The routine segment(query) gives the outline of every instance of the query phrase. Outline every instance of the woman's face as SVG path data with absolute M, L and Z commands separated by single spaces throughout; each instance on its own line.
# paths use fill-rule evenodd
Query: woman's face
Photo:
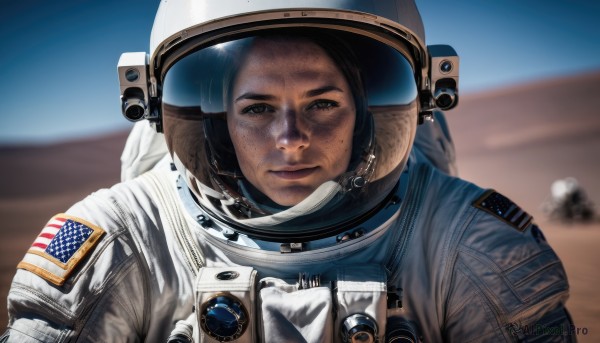
M 250 49 L 233 83 L 230 106 L 227 115 L 228 128 L 242 173 L 251 184 L 276 203 L 285 206 L 292 206 L 303 200 L 325 181 L 332 180 L 346 171 L 350 160 L 356 111 L 351 90 L 343 74 L 323 49 L 308 40 L 297 39 L 286 41 L 281 40 L 257 39 Z

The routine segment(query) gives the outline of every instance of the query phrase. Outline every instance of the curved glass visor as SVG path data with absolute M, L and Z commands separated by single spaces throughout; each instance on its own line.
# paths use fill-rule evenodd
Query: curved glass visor
M 417 90 L 411 64 L 399 51 L 374 39 L 346 32 L 320 30 L 316 31 L 282 31 L 263 33 L 210 46 L 190 53 L 178 61 L 166 72 L 162 86 L 162 116 L 166 140 L 178 168 L 203 208 L 247 234 L 268 238 L 285 237 L 299 240 L 320 235 L 366 216 L 391 193 L 407 160 L 415 133 L 417 117 Z

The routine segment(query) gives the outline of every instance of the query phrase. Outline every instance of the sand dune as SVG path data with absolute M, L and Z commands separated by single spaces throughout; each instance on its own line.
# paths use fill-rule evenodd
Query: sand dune
M 578 178 L 596 205 L 600 203 L 600 114 L 594 101 L 600 91 L 600 71 L 588 74 L 544 81 L 482 93 L 462 95 L 459 107 L 447 115 L 457 150 L 459 170 L 462 177 L 486 187 L 494 188 L 511 198 L 531 213 L 542 227 L 548 239 L 565 263 L 572 287 L 571 297 L 568 304 L 577 327 L 587 329 L 587 335 L 578 336 L 580 342 L 600 342 L 600 290 L 595 286 L 600 280 L 600 272 L 596 265 L 600 259 L 600 225 L 597 221 L 588 225 L 555 223 L 547 220 L 539 206 L 549 194 L 551 181 L 571 175 Z M 70 205 L 96 189 L 109 186 L 119 180 L 119 158 L 127 133 L 119 133 L 111 136 L 77 142 L 69 142 L 46 146 L 0 147 L 0 163 L 3 167 L 0 179 L 0 217 L 2 221 L 0 247 L 0 309 L 6 308 L 6 295 L 16 265 L 33 239 L 50 216 L 67 209 Z M 0 323 L 6 323 L 6 312 L 0 310 Z

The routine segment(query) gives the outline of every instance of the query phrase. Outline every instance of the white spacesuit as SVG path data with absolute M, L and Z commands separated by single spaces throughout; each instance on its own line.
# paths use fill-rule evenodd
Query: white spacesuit
M 144 53 L 125 54 L 118 64 L 124 115 L 131 120 L 149 119 L 154 129 L 142 121 L 135 126 L 123 155 L 122 183 L 93 194 L 48 222 L 19 265 L 8 297 L 10 322 L 1 342 L 223 342 L 420 342 L 573 341 L 571 321 L 564 305 L 569 293 L 564 267 L 528 214 L 498 192 L 483 189 L 455 177 L 452 145 L 440 111 L 456 106 L 458 91 L 458 58 L 450 46 L 425 46 L 422 23 L 413 1 L 401 0 L 375 1 L 207 1 L 163 0 L 154 23 L 149 57 Z

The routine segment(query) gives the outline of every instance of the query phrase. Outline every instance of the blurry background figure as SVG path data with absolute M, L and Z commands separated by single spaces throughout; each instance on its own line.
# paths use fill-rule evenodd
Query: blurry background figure
M 593 203 L 588 198 L 582 187 L 574 177 L 568 177 L 566 178 L 557 180 L 552 183 L 551 188 L 551 194 L 542 205 L 542 210 L 552 219 L 566 221 L 590 221 L 594 216 Z

